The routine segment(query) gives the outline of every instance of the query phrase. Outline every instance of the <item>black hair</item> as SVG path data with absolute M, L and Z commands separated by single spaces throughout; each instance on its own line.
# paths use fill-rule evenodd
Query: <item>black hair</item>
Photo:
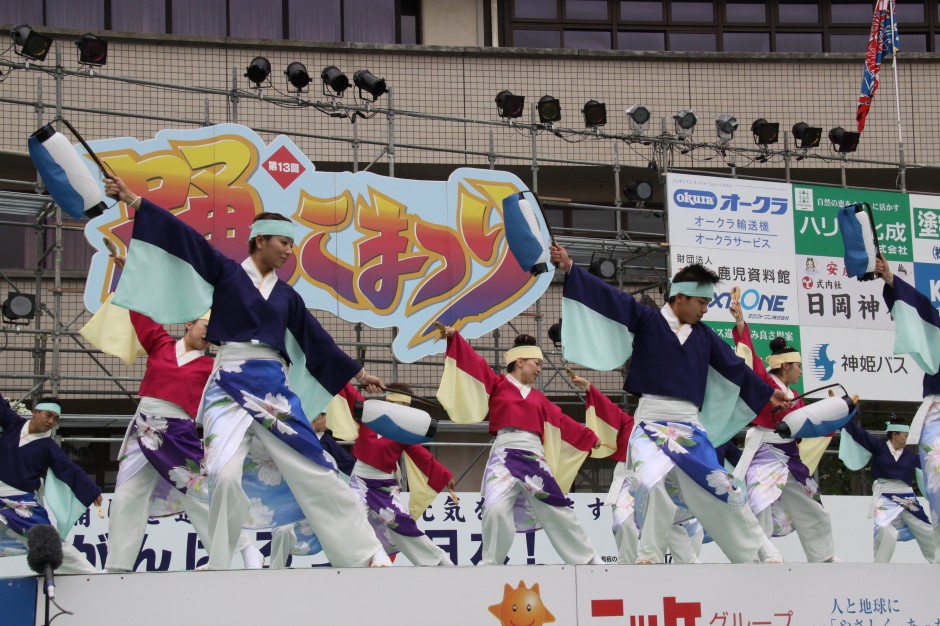
M 698 284 L 709 284 L 714 285 L 721 281 L 719 276 L 713 271 L 701 264 L 696 263 L 687 266 L 675 274 L 672 279 L 672 283 L 681 282 L 694 282 Z M 673 303 L 675 300 L 675 296 L 671 296 L 667 299 L 667 303 Z
M 398 391 L 403 393 L 406 395 L 413 395 L 413 391 L 407 384 L 399 382 L 395 382 L 386 385 L 386 390 L 391 392 Z
M 526 334 L 520 334 L 515 338 L 513 347 L 524 346 L 538 346 L 536 339 L 533 336 Z M 515 361 L 507 365 L 507 372 L 511 373 L 515 368 Z
M 293 221 L 281 214 L 272 212 L 263 212 L 256 215 L 253 220 L 252 223 L 262 220 L 274 220 L 290 222 Z M 256 240 L 253 236 L 249 241 L 249 254 L 253 254 L 257 248 Z M 265 240 L 269 239 L 272 235 L 261 235 Z
M 772 354 L 774 355 L 799 352 L 798 350 L 791 346 L 787 345 L 785 338 L 781 336 L 779 336 L 770 341 L 769 346 Z M 769 370 L 772 372 L 778 371 L 782 368 L 780 367 Z

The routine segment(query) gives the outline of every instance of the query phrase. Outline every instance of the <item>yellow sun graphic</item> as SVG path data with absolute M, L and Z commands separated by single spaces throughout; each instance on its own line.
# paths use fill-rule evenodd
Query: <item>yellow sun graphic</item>
M 488 607 L 490 612 L 499 619 L 502 626 L 541 626 L 546 623 L 554 622 L 555 618 L 544 605 L 540 596 L 538 583 L 533 584 L 531 590 L 525 587 L 524 581 L 520 581 L 518 587 L 514 589 L 507 583 L 504 587 L 504 596 L 501 603 Z

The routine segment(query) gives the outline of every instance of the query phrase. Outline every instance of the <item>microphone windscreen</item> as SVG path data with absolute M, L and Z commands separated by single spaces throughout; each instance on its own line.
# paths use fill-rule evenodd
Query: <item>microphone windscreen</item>
M 35 526 L 29 531 L 27 539 L 28 543 L 27 563 L 31 570 L 42 575 L 47 564 L 54 570 L 61 566 L 63 561 L 62 540 L 55 528 L 50 525 L 43 524 Z

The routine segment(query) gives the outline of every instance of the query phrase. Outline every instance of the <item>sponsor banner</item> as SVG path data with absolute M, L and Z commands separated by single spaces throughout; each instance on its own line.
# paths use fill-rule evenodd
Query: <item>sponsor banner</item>
M 455 505 L 445 496 L 438 496 L 418 524 L 434 542 L 442 547 L 457 565 L 470 566 L 479 563 L 482 543 L 481 526 L 481 495 L 477 492 L 458 493 L 459 505 Z M 168 572 L 194 569 L 208 562 L 207 554 L 184 514 L 150 521 L 135 570 Z M 862 496 L 823 496 L 823 502 L 831 516 L 838 556 L 846 561 L 867 563 L 872 561 L 872 522 L 867 516 L 871 498 Z M 616 564 L 617 549 L 612 532 L 611 509 L 603 504 L 607 493 L 570 493 L 576 515 L 604 564 Z M 107 556 L 108 518 L 101 520 L 93 513 L 80 518 L 68 539 L 98 569 L 105 567 Z M 509 565 L 562 564 L 544 531 L 517 535 L 509 555 Z M 805 556 L 796 533 L 773 539 L 787 562 L 806 562 Z M 31 575 L 24 556 L 0 557 L 0 577 Z M 924 563 L 916 542 L 898 542 L 893 559 L 894 563 Z M 312 556 L 293 556 L 290 567 L 304 569 L 327 566 L 326 557 L 322 553 Z M 699 559 L 704 563 L 728 563 L 727 559 L 714 543 L 705 543 Z M 254 530 L 255 543 L 266 557 L 270 555 L 271 532 Z M 406 556 L 398 555 L 394 567 L 409 566 Z M 240 556 L 236 554 L 232 566 L 239 569 L 242 565 Z M 110 506 L 111 494 L 104 494 L 105 510 Z M 846 386 L 850 393 L 862 393 L 863 389 Z M 808 358 L 804 355 L 804 363 L 808 369 Z M 805 388 L 813 388 L 808 381 Z
M 914 263 L 914 286 L 920 291 L 929 297 L 934 307 L 940 311 L 940 265 L 931 263 Z M 905 280 L 910 281 L 910 277 L 904 276 Z M 892 263 L 892 271 L 897 271 Z
M 667 209 L 669 217 L 669 236 L 671 245 L 724 250 L 790 254 L 793 248 L 791 193 L 789 184 L 681 174 L 667 174 Z
M 894 323 L 882 296 L 883 280 L 861 281 L 847 276 L 843 256 L 831 257 L 812 255 L 796 255 L 796 281 L 798 285 L 799 317 L 802 326 L 848 327 L 856 330 L 873 329 L 894 330 Z M 914 264 L 910 262 L 891 261 L 892 271 L 909 282 L 914 283 Z
M 718 274 L 722 281 L 716 286 L 715 296 L 704 319 L 707 322 L 723 322 L 731 319 L 729 308 L 731 303 L 730 290 L 734 285 L 741 288 L 741 303 L 745 319 L 748 323 L 781 324 L 798 324 L 797 284 L 794 276 L 792 255 L 746 253 L 723 250 L 702 250 L 693 248 L 671 247 L 672 269 L 676 271 L 691 263 L 701 262 Z
M 940 196 L 910 195 L 909 198 L 912 214 L 914 257 L 915 263 L 940 263 Z
M 801 352 L 800 327 L 795 325 L 763 324 L 754 324 L 748 323 L 750 331 L 752 343 L 756 351 L 755 358 L 765 360 L 766 368 L 766 359 L 771 353 L 769 345 L 772 340 L 778 337 L 783 337 L 789 346 L 793 347 L 800 351 L 803 359 L 804 371 L 806 366 L 806 355 Z M 733 348 L 734 344 L 732 331 L 734 326 L 734 322 L 705 322 Z M 803 390 L 803 379 L 792 387 L 800 394 Z
M 781 567 L 755 565 L 717 572 L 701 571 L 701 566 L 643 568 L 642 577 L 631 584 L 601 567 L 578 567 L 577 578 L 578 624 L 652 626 L 882 626 L 897 624 L 924 626 L 940 623 L 940 609 L 936 603 L 931 565 L 896 567 L 887 575 L 879 575 L 873 565 L 843 564 L 833 566 L 825 564 L 805 565 Z
M 171 211 L 200 232 L 224 254 L 239 262 L 246 258 L 251 219 L 264 210 L 290 216 L 295 224 L 295 254 L 277 274 L 300 292 L 308 307 L 331 312 L 350 322 L 362 322 L 374 328 L 398 327 L 392 350 L 398 359 L 407 363 L 444 350 L 432 323 L 439 320 L 460 330 L 468 339 L 484 335 L 517 316 L 543 295 L 554 275 L 550 272 L 535 277 L 521 269 L 507 247 L 502 219 L 502 199 L 527 187 L 518 177 L 506 171 L 457 168 L 446 181 L 420 181 L 390 178 L 366 172 L 317 172 L 313 163 L 284 135 L 266 144 L 254 131 L 244 126 L 226 124 L 197 129 L 165 130 L 146 142 L 128 138 L 94 141 L 91 145 L 104 163 L 127 183 L 132 190 Z M 124 253 L 131 238 L 132 222 L 126 206 L 120 205 L 86 224 L 86 238 L 98 252 L 92 260 L 84 298 L 86 308 L 94 313 L 113 288 L 119 275 L 101 240 L 109 239 Z M 537 212 L 538 226 L 547 242 L 547 226 Z
M 793 185 L 793 220 L 797 253 L 814 256 L 844 257 L 844 246 L 838 228 L 837 213 L 841 207 L 865 201 L 871 205 L 881 252 L 890 260 L 913 261 L 913 248 L 910 205 L 907 194 L 900 193 L 816 186 Z
M 889 330 L 869 330 L 862 333 L 856 328 L 821 327 L 804 325 L 801 329 L 801 336 L 803 364 L 803 385 L 807 390 L 833 383 L 841 383 L 850 395 L 859 394 L 862 400 L 885 400 L 914 402 L 922 399 L 922 383 L 923 373 L 909 356 L 897 356 L 893 354 L 894 332 Z

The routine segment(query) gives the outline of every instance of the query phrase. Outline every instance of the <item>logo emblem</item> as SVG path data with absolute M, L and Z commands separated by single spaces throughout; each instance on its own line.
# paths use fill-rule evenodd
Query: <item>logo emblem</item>
M 811 368 L 813 375 L 817 377 L 819 381 L 824 382 L 830 380 L 833 375 L 836 362 L 828 356 L 827 351 L 830 344 L 817 344 L 811 349 L 810 354 L 812 364 Z

